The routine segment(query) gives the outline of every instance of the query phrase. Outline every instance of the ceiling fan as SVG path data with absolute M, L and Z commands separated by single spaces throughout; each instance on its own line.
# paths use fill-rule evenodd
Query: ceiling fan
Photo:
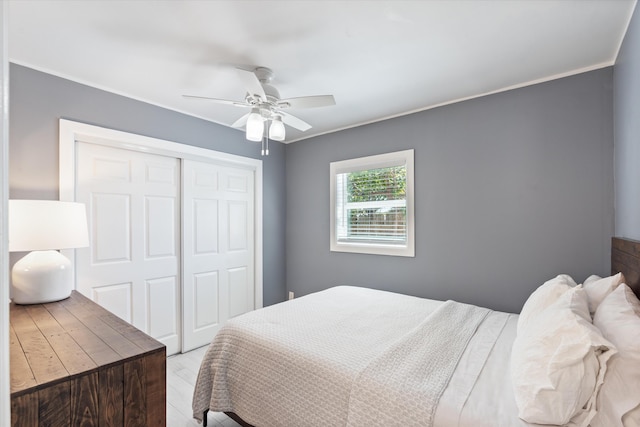
M 247 92 L 244 101 L 237 101 L 191 95 L 182 95 L 187 98 L 210 100 L 216 103 L 252 109 L 251 111 L 238 119 L 230 126 L 240 128 L 246 125 L 246 139 L 253 141 L 262 141 L 266 122 L 270 121 L 268 137 L 274 140 L 281 141 L 285 139 L 285 124 L 303 132 L 311 128 L 310 124 L 284 111 L 290 108 L 312 108 L 335 105 L 334 95 L 320 95 L 281 99 L 278 90 L 269 84 L 273 79 L 273 71 L 265 67 L 257 67 L 252 71 L 236 68 L 239 76 L 246 88 Z M 263 155 L 265 150 L 263 145 Z

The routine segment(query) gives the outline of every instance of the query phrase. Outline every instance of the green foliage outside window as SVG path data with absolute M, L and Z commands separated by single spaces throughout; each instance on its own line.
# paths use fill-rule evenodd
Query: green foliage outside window
M 406 198 L 406 167 L 404 166 L 393 167 L 367 170 L 349 173 L 347 183 L 348 202 L 361 202 L 391 200 L 401 200 Z

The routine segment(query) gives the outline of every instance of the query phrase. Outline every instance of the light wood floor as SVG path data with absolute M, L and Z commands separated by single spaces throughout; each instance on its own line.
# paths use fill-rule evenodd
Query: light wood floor
M 201 361 L 206 351 L 206 346 L 187 353 L 171 356 L 167 360 L 167 425 L 172 427 L 201 426 L 192 417 L 191 401 L 197 375 Z M 222 413 L 215 413 L 209 412 L 208 417 L 208 426 L 215 427 L 240 427 L 237 423 Z

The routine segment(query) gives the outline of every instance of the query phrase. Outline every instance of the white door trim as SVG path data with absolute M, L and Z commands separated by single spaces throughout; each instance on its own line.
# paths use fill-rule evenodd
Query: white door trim
M 2 1 L 0 7 L 0 123 L 0 252 L 0 377 L 4 379 L 0 384 L 0 426 L 10 426 L 10 388 L 8 379 L 10 378 L 9 359 L 9 331 L 10 327 L 9 312 L 9 278 L 8 269 L 9 263 L 8 258 L 7 215 L 7 200 L 9 196 L 8 155 L 9 78 L 8 57 L 8 2 Z
M 255 308 L 263 308 L 263 211 L 262 207 L 263 195 L 263 185 L 262 160 L 254 159 L 231 154 L 154 138 L 76 122 L 60 118 L 59 127 L 59 173 L 60 201 L 75 201 L 75 187 L 76 141 L 86 142 L 118 148 L 155 154 L 164 155 L 181 159 L 188 159 L 249 169 L 254 171 L 255 183 L 255 296 Z M 73 251 L 67 251 L 66 255 L 73 257 Z

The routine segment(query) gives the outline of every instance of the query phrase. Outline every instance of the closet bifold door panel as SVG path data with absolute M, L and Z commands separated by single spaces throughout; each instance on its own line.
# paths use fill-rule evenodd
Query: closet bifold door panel
M 254 171 L 237 167 L 221 166 L 199 161 L 183 160 L 182 166 L 183 186 L 183 346 L 183 352 L 208 344 L 213 338 L 220 327 L 227 319 L 254 309 L 255 272 L 254 267 Z
M 113 313 L 166 345 L 168 355 L 180 352 L 181 338 L 180 211 L 180 161 L 174 158 L 88 143 L 79 142 L 77 149 L 76 180 L 76 200 L 86 204 L 91 246 L 76 251 L 76 281 L 78 290 Z

